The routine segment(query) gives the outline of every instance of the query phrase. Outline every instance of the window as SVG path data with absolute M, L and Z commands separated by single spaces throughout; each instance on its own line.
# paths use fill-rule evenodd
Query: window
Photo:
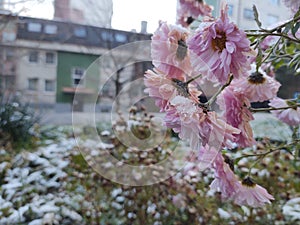
M 40 23 L 36 23 L 30 22 L 32 23 L 28 23 L 28 31 L 33 32 L 41 32 L 42 25 Z
M 47 24 L 46 26 L 45 24 L 44 31 L 46 34 L 56 34 L 57 32 L 57 26 L 52 24 Z
M 233 8 L 234 6 L 230 4 L 228 4 L 228 14 L 229 16 L 233 16 Z
M 245 19 L 248 19 L 253 20 L 254 18 L 254 13 L 252 9 L 244 9 L 243 15 Z
M 5 51 L 5 57 L 6 61 L 13 61 L 14 57 L 14 53 L 13 49 L 10 48 L 6 48 Z
M 279 5 L 280 4 L 280 0 L 270 0 L 268 1 L 274 5 Z
M 108 31 L 105 31 L 101 32 L 101 38 L 105 41 L 114 41 L 114 39 L 113 34 Z
M 15 86 L 15 77 L 13 76 L 1 76 L 0 79 L 0 88 L 4 89 L 13 90 L 13 89 Z
M 36 78 L 29 78 L 28 81 L 28 90 L 36 91 L 38 88 L 38 79 Z
M 83 78 L 85 71 L 85 69 L 76 67 L 77 68 L 73 68 L 72 71 L 73 86 L 75 86 L 75 87 L 79 85 L 80 86 L 84 86 L 84 80 L 81 79 Z
M 80 37 L 81 38 L 86 37 L 87 33 L 86 29 L 83 27 L 75 27 L 74 30 L 74 34 L 76 37 Z
M 47 64 L 54 64 L 55 62 L 55 54 L 52 52 L 46 52 L 46 60 L 45 60 Z
M 117 33 L 115 35 L 115 40 L 118 42 L 122 42 L 123 43 L 127 41 L 127 36 L 125 34 Z
M 53 80 L 45 80 L 45 91 L 50 92 L 54 92 L 55 90 L 55 81 Z
M 38 62 L 39 54 L 37 51 L 33 51 L 29 52 L 29 62 L 33 63 L 37 63 Z
M 272 15 L 269 14 L 267 17 L 267 24 L 268 26 L 276 24 L 279 20 L 278 16 Z

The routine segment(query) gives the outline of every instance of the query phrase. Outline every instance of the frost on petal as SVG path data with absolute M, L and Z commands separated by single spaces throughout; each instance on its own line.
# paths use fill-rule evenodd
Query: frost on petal
M 170 100 L 176 93 L 176 89 L 171 84 L 171 80 L 167 79 L 165 74 L 160 71 L 156 70 L 153 71 L 149 70 L 145 72 L 144 79 L 144 83 L 146 87 L 145 92 L 149 94 L 149 96 L 154 98 L 155 102 L 155 104 L 159 107 L 161 111 L 165 111 L 166 108 Z
M 182 80 L 185 78 L 185 74 L 191 74 L 191 67 L 189 53 L 186 42 L 189 32 L 188 30 L 180 26 L 176 25 L 170 25 L 164 22 L 159 26 L 159 27 L 154 33 L 152 37 L 151 46 L 151 54 L 153 65 L 165 73 L 168 77 L 177 79 Z

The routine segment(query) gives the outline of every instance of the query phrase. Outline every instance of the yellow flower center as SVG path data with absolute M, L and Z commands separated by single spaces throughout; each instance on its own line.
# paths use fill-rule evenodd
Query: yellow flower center
M 253 73 L 248 77 L 248 82 L 251 84 L 263 84 L 266 80 L 266 79 L 261 73 L 257 72 Z
M 250 187 L 255 187 L 256 186 L 256 182 L 255 184 L 250 177 L 246 177 L 242 182 L 242 185 Z
M 222 51 L 226 46 L 226 33 L 222 31 L 218 31 L 217 29 L 217 37 L 213 39 L 212 40 L 212 48 L 216 51 L 222 52 Z

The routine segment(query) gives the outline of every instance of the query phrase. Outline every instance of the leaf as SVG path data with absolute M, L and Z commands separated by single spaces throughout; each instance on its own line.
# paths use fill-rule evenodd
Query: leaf
M 292 28 L 292 33 L 295 38 L 298 38 L 296 36 L 296 32 L 297 32 L 300 26 L 300 22 L 297 22 Z
M 256 65 L 257 69 L 261 66 L 263 57 L 263 54 L 261 48 L 258 48 L 258 53 L 256 59 Z
M 262 24 L 259 19 L 259 16 L 258 11 L 255 5 L 253 5 L 254 18 L 259 28 L 261 28 Z
M 300 14 L 300 10 L 298 10 L 294 16 L 293 18 L 296 22 L 297 18 L 298 16 L 299 18 Z

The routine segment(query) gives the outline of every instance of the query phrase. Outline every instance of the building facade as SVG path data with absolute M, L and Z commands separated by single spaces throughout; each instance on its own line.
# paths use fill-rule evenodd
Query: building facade
M 98 100 L 99 89 L 107 77 L 103 75 L 109 71 L 109 75 L 118 69 L 123 80 L 129 80 L 135 76 L 137 67 L 132 67 L 129 69 L 119 69 L 127 63 L 124 59 L 128 58 L 132 59 L 139 56 L 131 49 L 115 50 L 113 57 L 109 57 L 109 61 L 101 65 L 91 66 L 99 57 L 104 55 L 112 49 L 119 49 L 117 48 L 133 41 L 151 40 L 149 34 L 136 33 L 78 24 L 67 22 L 41 19 L 26 17 L 20 17 L 8 15 L 2 15 L 1 24 L 3 28 L 0 33 L 0 57 L 2 68 L 0 68 L 0 80 L 1 90 L 19 91 L 23 99 L 32 104 L 41 107 L 55 107 L 57 111 L 69 111 L 73 109 L 79 111 L 84 111 L 86 107 L 90 104 L 89 97 L 96 96 Z M 110 98 L 112 93 L 108 90 L 106 98 Z M 145 49 L 148 53 L 143 52 L 140 54 L 145 55 L 149 54 L 149 49 Z M 75 94 L 77 94 L 76 102 L 74 100 Z M 97 99 L 96 104 L 100 103 Z M 105 95 L 100 98 L 104 99 Z
M 228 3 L 228 13 L 231 20 L 237 24 L 240 29 L 256 29 L 258 28 L 254 19 L 253 9 L 253 5 L 255 5 L 257 9 L 259 14 L 259 18 L 262 23 L 263 27 L 266 28 L 270 27 L 273 25 L 291 18 L 291 12 L 285 5 L 283 0 L 226 0 L 226 3 Z M 221 5 L 221 1 L 217 0 L 206 0 L 206 2 L 214 7 L 213 14 L 215 16 L 219 16 L 220 9 Z

